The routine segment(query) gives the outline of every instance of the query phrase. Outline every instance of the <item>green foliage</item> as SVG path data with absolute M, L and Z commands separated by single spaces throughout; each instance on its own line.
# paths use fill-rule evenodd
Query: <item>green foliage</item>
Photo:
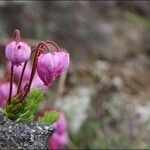
M 21 121 L 25 122 L 32 121 L 37 110 L 43 99 L 43 95 L 41 91 L 39 89 L 36 89 L 32 90 L 29 94 L 29 95 L 26 100 L 26 103 L 23 110 L 22 110 L 20 115 L 17 120 L 17 121 Z
M 58 113 L 55 111 L 46 111 L 43 117 L 39 117 L 38 120 L 38 122 L 43 123 L 51 123 L 51 124 L 55 122 L 55 120 L 56 122 L 59 117 Z
M 43 95 L 41 91 L 39 89 L 35 89 L 33 90 L 32 90 L 24 101 L 21 101 L 19 97 L 17 97 L 17 96 L 13 98 L 10 105 L 7 105 L 4 111 L 5 115 L 10 119 L 16 121 L 28 122 L 33 120 L 36 112 L 43 99 Z M 59 117 L 57 112 L 55 111 L 46 111 L 43 117 L 39 117 L 38 121 L 42 123 L 54 123 L 58 118 Z
M 25 105 L 25 101 L 21 102 L 19 98 L 19 96 L 18 98 L 17 96 L 13 98 L 10 104 L 11 105 L 7 105 L 4 111 L 7 117 L 12 120 L 16 120 L 19 116 L 23 109 Z
M 37 110 L 43 99 L 43 95 L 41 91 L 39 89 L 35 89 L 31 91 L 28 96 L 25 100 L 21 102 L 19 98 L 18 97 L 14 97 L 12 100 L 10 105 L 7 105 L 5 110 L 6 114 L 6 115 L 9 119 L 14 120 L 25 122 L 28 122 L 33 120 L 34 118 L 34 116 Z

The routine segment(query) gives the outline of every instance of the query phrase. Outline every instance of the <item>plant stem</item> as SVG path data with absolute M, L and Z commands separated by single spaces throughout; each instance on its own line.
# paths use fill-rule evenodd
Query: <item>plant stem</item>
M 20 32 L 17 28 L 14 33 L 14 42 L 15 40 L 17 44 L 18 43 L 20 42 Z
M 55 42 L 48 40 L 44 43 L 52 44 L 57 50 L 58 52 L 60 50 L 58 46 Z
M 39 44 L 37 48 L 35 50 L 35 55 L 34 59 L 31 73 L 28 86 L 24 94 L 21 99 L 22 100 L 25 98 L 30 90 L 31 85 L 36 71 L 37 63 L 37 59 L 40 54 L 40 48 L 41 44 Z M 42 45 L 42 47 L 43 47 L 43 46 Z
M 10 80 L 10 86 L 9 93 L 8 104 L 10 104 L 12 95 L 13 85 L 13 75 L 14 65 L 12 61 L 11 65 L 11 69 Z
M 21 75 L 18 86 L 17 94 L 19 94 L 20 89 L 21 87 L 22 81 L 24 74 L 26 66 L 28 61 L 27 60 L 24 64 L 21 74 Z

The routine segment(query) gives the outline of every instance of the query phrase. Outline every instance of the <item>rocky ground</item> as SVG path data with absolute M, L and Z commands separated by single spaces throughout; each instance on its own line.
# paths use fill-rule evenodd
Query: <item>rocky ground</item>
M 150 113 L 150 60 L 150 20 L 150 2 L 146 1 L 119 2 L 113 1 L 104 2 L 102 1 L 84 1 L 40 2 L 22 2 L 15 4 L 0 3 L 0 35 L 1 39 L 9 37 L 15 28 L 20 28 L 24 37 L 28 39 L 34 46 L 36 42 L 29 39 L 43 40 L 41 39 L 52 39 L 70 52 L 72 61 L 68 72 L 57 82 L 54 85 L 48 93 L 48 103 L 65 111 L 69 122 L 70 141 L 68 147 L 73 148 L 149 148 L 149 137 L 150 127 L 149 123 Z M 2 57 L 5 55 L 2 47 L 1 50 L 1 67 L 5 61 Z M 0 46 L 4 46 L 4 41 Z
M 29 123 L 25 123 L 13 122 L 9 120 L 4 116 L 2 112 L 0 112 L 0 149 L 23 149 L 21 150 L 29 149 L 48 149 L 48 144 L 47 142 L 49 138 L 54 132 L 54 127 L 48 124 L 47 125 L 41 124 L 35 122 Z

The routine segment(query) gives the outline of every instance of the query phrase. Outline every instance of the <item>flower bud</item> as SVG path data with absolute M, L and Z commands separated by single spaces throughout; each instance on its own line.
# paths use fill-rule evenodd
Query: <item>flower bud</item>
M 0 107 L 3 107 L 5 105 L 7 98 L 8 100 L 9 94 L 10 84 L 11 83 L 8 82 L 0 84 Z M 13 84 L 12 96 L 14 96 L 16 94 L 17 88 L 16 84 Z
M 31 54 L 31 49 L 29 45 L 23 42 L 19 42 L 13 41 L 9 43 L 6 47 L 5 53 L 8 60 L 14 63 L 14 65 L 18 65 L 16 66 L 22 65 L 20 64 L 28 60 Z
M 66 70 L 69 65 L 70 59 L 69 54 L 66 52 L 53 52 L 55 53 L 50 53 L 42 54 L 38 57 L 37 70 L 37 72 L 39 76 L 46 86 L 50 84 L 54 81 L 55 77 L 59 76 L 60 75 Z

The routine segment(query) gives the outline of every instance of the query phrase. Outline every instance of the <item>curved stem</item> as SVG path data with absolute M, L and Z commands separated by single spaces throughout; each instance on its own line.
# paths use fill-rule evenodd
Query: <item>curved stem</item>
M 22 81 L 24 74 L 26 66 L 28 61 L 27 60 L 24 64 L 21 74 L 18 86 L 17 93 L 18 95 L 21 87 Z
M 37 51 L 37 48 L 34 48 L 31 53 L 32 55 L 35 51 L 36 49 Z M 44 53 L 44 50 L 40 48 L 39 49 L 40 51 Z
M 10 82 L 10 86 L 9 93 L 8 104 L 10 104 L 12 95 L 13 85 L 13 75 L 14 65 L 15 64 L 11 63 L 11 69 Z
M 46 43 L 43 41 L 38 44 L 38 46 L 40 51 L 44 52 L 44 50 L 43 49 L 40 49 L 43 48 L 45 46 L 46 49 L 49 50 L 49 48 Z M 31 53 L 33 53 L 37 49 L 37 47 L 33 49 Z M 40 47 L 42 47 L 40 48 Z
M 44 43 L 52 44 L 57 50 L 58 51 L 60 51 L 59 47 L 55 42 L 48 40 Z
M 32 52 L 32 53 L 35 52 L 35 56 L 34 59 L 31 73 L 29 81 L 29 83 L 26 90 L 23 95 L 21 99 L 22 100 L 26 97 L 30 90 L 31 85 L 36 71 L 37 65 L 38 57 L 40 54 L 42 50 L 43 53 L 43 49 L 41 49 L 45 46 L 49 51 L 49 49 L 47 45 L 48 44 L 52 44 L 57 50 L 58 51 L 59 51 L 59 47 L 58 46 L 55 42 L 51 41 L 47 40 L 49 41 L 38 43 L 40 44 L 36 47 L 38 48 L 35 48 Z
M 49 49 L 49 48 L 46 43 L 47 42 L 41 41 L 43 42 L 40 42 L 38 46 L 40 47 L 40 45 L 42 49 L 45 45 L 45 47 L 48 51 Z

